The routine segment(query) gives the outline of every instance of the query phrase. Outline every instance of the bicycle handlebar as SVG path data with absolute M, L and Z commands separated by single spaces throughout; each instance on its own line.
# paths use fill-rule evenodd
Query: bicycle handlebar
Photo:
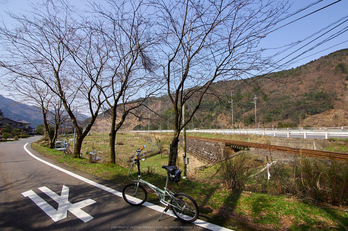
M 143 146 L 138 149 L 137 149 L 131 164 L 128 172 L 128 177 L 131 177 L 131 173 L 130 173 L 133 166 L 135 164 L 137 165 L 138 179 L 141 175 L 140 168 L 140 164 L 139 157 L 141 152 L 146 146 L 147 145 L 143 145 Z M 135 179 L 130 179 L 133 180 Z
M 138 176 L 139 178 L 141 173 L 140 169 L 140 165 L 139 158 L 140 152 L 147 146 L 145 145 L 143 146 L 137 150 L 137 151 L 134 158 L 136 164 L 137 164 L 138 172 Z
M 142 150 L 147 146 L 145 145 L 140 148 L 138 149 L 137 150 L 136 156 L 138 156 Z

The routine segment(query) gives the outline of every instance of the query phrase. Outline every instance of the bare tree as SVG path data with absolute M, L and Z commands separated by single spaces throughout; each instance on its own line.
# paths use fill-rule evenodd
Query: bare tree
M 254 70 L 260 70 L 268 65 L 268 60 L 261 58 L 262 51 L 257 46 L 262 38 L 266 36 L 286 9 L 286 3 L 277 1 L 247 0 L 236 1 L 232 0 L 226 1 L 205 1 L 179 0 L 173 1 L 160 0 L 152 2 L 158 25 L 157 31 L 162 38 L 161 46 L 157 49 L 158 59 L 162 69 L 163 77 L 167 84 L 167 92 L 174 110 L 174 135 L 170 147 L 170 153 L 168 165 L 176 165 L 180 132 L 192 118 L 199 107 L 205 94 L 210 86 L 215 81 L 237 78 Z M 188 100 L 195 105 L 186 120 L 182 123 L 182 109 Z
M 64 108 L 63 103 L 61 99 L 55 96 L 50 102 L 51 102 L 51 106 L 49 112 L 49 120 L 50 120 L 53 127 L 53 134 L 51 140 L 50 147 L 54 147 L 53 146 L 58 138 L 58 136 L 59 128 L 69 120 L 69 117 L 66 112 Z
M 46 86 L 39 83 L 31 78 L 14 78 L 9 86 L 11 90 L 17 92 L 23 100 L 29 103 L 33 103 L 41 108 L 43 118 L 43 122 L 45 129 L 45 136 L 48 140 L 49 148 L 54 148 L 55 143 L 58 137 L 58 131 L 60 126 L 67 120 L 66 112 L 64 116 L 63 106 L 61 100 L 56 96 L 52 94 Z
M 54 2 L 48 1 L 39 9 L 34 8 L 30 16 L 11 16 L 18 22 L 18 26 L 14 29 L 10 29 L 3 27 L 0 29 L 2 44 L 5 47 L 7 55 L 2 56 L 0 66 L 8 70 L 11 77 L 19 79 L 27 78 L 38 82 L 46 86 L 52 94 L 58 96 L 71 120 L 77 133 L 77 138 L 73 157 L 79 157 L 82 142 L 92 126 L 97 116 L 103 101 L 99 83 L 102 69 L 102 59 L 100 63 L 95 62 L 94 55 L 99 55 L 93 46 L 98 42 L 98 35 L 93 34 L 85 22 L 77 21 L 78 17 L 64 1 L 60 1 Z M 82 130 L 77 121 L 77 109 L 82 110 L 82 105 L 86 105 L 87 111 L 91 114 L 91 119 L 88 125 Z
M 104 74 L 108 71 L 107 65 L 110 58 L 110 45 L 106 42 L 104 34 L 95 32 L 96 23 L 86 20 L 80 24 L 80 26 L 73 40 L 62 41 L 63 45 L 69 53 L 71 58 L 69 65 L 72 70 L 69 83 L 72 88 L 71 90 L 76 90 L 76 95 L 69 100 L 68 98 L 62 97 L 62 101 L 64 106 L 72 121 L 77 135 L 73 157 L 78 157 L 80 152 L 83 140 L 90 131 L 90 130 L 98 116 L 100 110 L 106 99 L 103 93 L 103 89 L 107 87 L 106 83 L 108 74 Z M 90 117 L 89 123 L 83 128 L 80 127 L 77 120 L 77 110 L 82 110 L 86 108 L 89 113 Z M 75 97 L 81 97 L 80 101 L 85 103 L 87 105 L 84 108 L 83 103 L 78 107 L 74 104 Z M 64 96 L 65 90 L 59 86 L 58 89 L 58 94 Z
M 0 61 L 0 66 L 8 71 L 6 77 L 10 76 L 8 85 L 17 91 L 25 99 L 35 103 L 41 108 L 46 132 L 46 136 L 49 140 L 49 147 L 53 149 L 57 134 L 58 127 L 61 123 L 61 107 L 56 109 L 55 111 L 51 111 L 52 107 L 53 99 L 58 97 L 53 92 L 56 88 L 53 76 L 59 76 L 66 58 L 67 58 L 67 52 L 65 52 L 63 47 L 56 38 L 62 36 L 68 35 L 66 31 L 55 31 L 54 20 L 59 20 L 53 15 L 50 19 L 51 13 L 47 5 L 46 12 L 49 15 L 36 15 L 32 17 L 12 15 L 11 16 L 17 23 L 17 27 L 8 29 L 4 26 L 0 28 L 0 33 L 1 43 L 3 50 L 3 55 Z M 51 136 L 50 133 L 50 129 L 52 123 L 54 128 Z M 55 117 L 54 122 L 50 122 L 50 116 Z
M 105 43 L 110 44 L 109 48 L 110 59 L 108 63 L 108 67 L 109 71 L 107 88 L 102 88 L 104 93 L 111 117 L 111 124 L 109 136 L 110 152 L 111 162 L 116 164 L 116 154 L 115 150 L 116 138 L 116 134 L 123 124 L 128 114 L 132 113 L 137 108 L 143 105 L 146 99 L 154 94 L 159 89 L 160 85 L 153 80 L 154 66 L 150 58 L 147 53 L 156 40 L 151 37 L 151 25 L 147 18 L 143 1 L 131 0 L 133 1 L 108 1 L 107 8 L 100 5 L 93 5 L 93 11 L 97 13 L 101 18 L 103 27 L 97 27 L 96 31 L 105 36 Z M 133 99 L 140 98 L 137 100 Z

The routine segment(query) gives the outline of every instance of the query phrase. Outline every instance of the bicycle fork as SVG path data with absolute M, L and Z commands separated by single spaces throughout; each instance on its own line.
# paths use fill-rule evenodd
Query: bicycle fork
M 137 182 L 136 185 L 136 189 L 133 195 L 135 197 L 137 195 L 139 187 L 139 182 Z

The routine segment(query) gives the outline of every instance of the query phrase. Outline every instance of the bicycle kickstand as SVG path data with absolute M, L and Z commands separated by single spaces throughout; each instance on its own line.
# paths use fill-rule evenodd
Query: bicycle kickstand
M 167 212 L 169 208 L 169 205 L 167 205 L 161 214 L 158 220 L 159 222 L 163 214 Z

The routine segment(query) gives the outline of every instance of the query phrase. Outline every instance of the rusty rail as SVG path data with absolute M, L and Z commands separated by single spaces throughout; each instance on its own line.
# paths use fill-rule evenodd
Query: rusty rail
M 241 149 L 250 148 L 264 149 L 273 151 L 284 152 L 293 154 L 302 155 L 321 158 L 325 158 L 341 160 L 347 160 L 348 158 L 348 154 L 335 152 L 323 151 L 307 149 L 294 148 L 288 147 L 271 145 L 265 144 L 236 141 L 220 139 L 208 138 L 197 137 L 189 136 L 188 138 L 194 139 L 198 139 L 210 141 L 220 142 L 225 143 L 226 146 L 240 147 Z

